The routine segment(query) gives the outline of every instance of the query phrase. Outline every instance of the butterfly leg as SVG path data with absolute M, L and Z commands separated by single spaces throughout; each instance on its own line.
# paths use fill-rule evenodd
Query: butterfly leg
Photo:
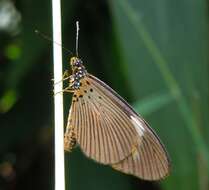
M 66 88 L 58 92 L 54 93 L 54 96 L 60 93 L 67 92 L 73 93 L 75 90 L 69 87 Z
M 66 70 L 63 75 L 61 80 L 56 82 L 55 84 L 54 82 L 54 85 L 58 84 L 63 81 L 64 81 L 70 78 L 69 73 L 68 75 L 68 70 Z M 54 81 L 54 79 L 51 80 Z

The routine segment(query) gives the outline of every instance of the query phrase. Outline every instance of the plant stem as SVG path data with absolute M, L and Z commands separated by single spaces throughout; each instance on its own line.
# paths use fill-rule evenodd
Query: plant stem
M 62 47 L 54 43 L 53 42 L 54 74 L 54 93 L 56 94 L 54 97 L 54 110 L 55 132 L 55 190 L 65 190 L 65 173 L 64 168 L 65 170 L 64 163 L 64 145 L 63 138 L 64 134 L 63 129 L 63 97 L 62 93 L 58 93 L 56 92 L 61 92 L 63 86 L 62 82 L 57 83 L 57 82 L 62 80 Z M 62 44 L 61 33 L 61 1 L 59 0 L 52 0 L 52 6 L 53 28 L 53 40 L 57 43 Z

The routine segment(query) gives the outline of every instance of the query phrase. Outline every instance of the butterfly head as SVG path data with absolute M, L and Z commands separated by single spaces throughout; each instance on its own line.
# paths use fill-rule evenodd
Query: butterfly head
M 71 57 L 70 62 L 70 64 L 74 75 L 78 70 L 80 72 L 78 73 L 84 72 L 85 74 L 86 71 L 85 66 L 84 68 L 82 60 L 77 57 Z
M 82 64 L 82 60 L 77 57 L 71 57 L 70 62 L 71 67 L 72 65 L 72 69 L 76 68 L 77 67 L 84 66 Z

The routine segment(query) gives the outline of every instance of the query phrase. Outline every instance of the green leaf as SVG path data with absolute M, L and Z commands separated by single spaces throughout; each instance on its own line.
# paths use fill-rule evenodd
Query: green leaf
M 7 90 L 9 91 L 6 91 L 0 100 L 0 113 L 5 113 L 11 109 L 16 102 L 17 100 L 17 95 L 16 91 L 12 90 Z
M 154 94 L 143 99 L 134 103 L 134 106 L 139 113 L 143 115 L 150 115 L 157 111 L 161 109 L 163 109 L 163 107 L 168 105 L 175 99 L 168 93 L 157 93 L 159 94 Z

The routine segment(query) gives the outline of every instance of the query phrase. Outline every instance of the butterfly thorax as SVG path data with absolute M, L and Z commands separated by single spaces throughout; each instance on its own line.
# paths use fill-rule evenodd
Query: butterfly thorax
M 72 75 L 70 77 L 69 83 L 70 81 L 70 86 L 72 89 L 73 90 L 78 90 L 80 88 L 81 84 L 81 80 L 86 76 L 87 72 L 87 71 L 83 65 L 82 62 L 82 60 L 76 57 L 72 57 L 70 61 L 70 62 L 72 69 Z

